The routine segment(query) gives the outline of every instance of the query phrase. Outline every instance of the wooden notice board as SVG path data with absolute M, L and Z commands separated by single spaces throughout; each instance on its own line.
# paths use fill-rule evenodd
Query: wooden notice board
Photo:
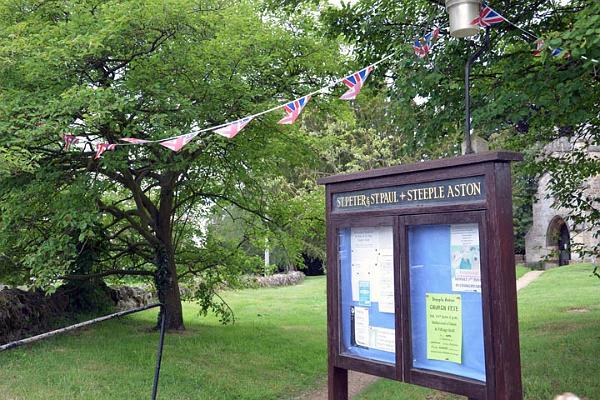
M 520 154 L 508 152 L 487 152 L 459 157 L 323 178 L 318 183 L 326 185 L 328 333 L 329 365 L 329 400 L 348 400 L 348 369 L 454 393 L 478 400 L 522 400 L 512 220 L 512 195 L 510 162 L 522 160 Z

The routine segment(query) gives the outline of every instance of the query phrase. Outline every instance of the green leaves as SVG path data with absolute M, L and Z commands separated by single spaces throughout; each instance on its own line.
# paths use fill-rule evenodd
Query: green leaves
M 223 281 L 234 282 L 237 275 L 254 269 L 261 261 L 219 236 L 212 235 L 206 225 L 218 210 L 238 209 L 262 222 L 254 241 L 266 238 L 285 247 L 289 265 L 296 264 L 313 230 L 322 232 L 322 217 L 313 220 L 315 208 L 303 209 L 314 200 L 312 193 L 296 198 L 295 189 L 282 178 L 296 178 L 299 170 L 316 165 L 313 138 L 297 127 L 276 126 L 279 115 L 268 115 L 253 122 L 231 142 L 210 132 L 202 134 L 177 154 L 157 145 L 119 147 L 95 162 L 92 145 L 79 143 L 64 152 L 60 137 L 67 132 L 94 143 L 117 143 L 122 136 L 153 140 L 190 132 L 193 127 L 204 128 L 263 110 L 320 87 L 346 71 L 340 62 L 338 43 L 322 37 L 312 8 L 303 9 L 291 16 L 265 9 L 261 2 L 241 1 L 150 0 L 42 2 L 22 0 L 18 2 L 0 1 L 0 61 L 0 100 L 0 255 L 0 281 L 12 279 L 53 290 L 63 276 L 82 270 L 82 253 L 89 254 L 84 273 L 91 274 L 123 270 L 146 272 L 156 270 L 159 258 L 187 281 L 198 275 L 203 285 L 197 295 L 205 308 L 212 308 L 226 319 L 226 307 L 220 306 L 215 291 Z M 326 98 L 318 98 L 319 107 L 305 113 L 307 122 L 327 119 L 338 111 Z M 295 223 L 300 212 L 307 214 L 300 223 Z
M 491 31 L 491 47 L 473 67 L 471 91 L 474 133 L 490 141 L 492 148 L 507 148 L 526 153 L 527 165 L 518 168 L 515 190 L 516 229 L 519 246 L 523 249 L 523 238 L 529 227 L 532 201 L 538 178 L 548 171 L 555 177 L 551 182 L 558 205 L 573 209 L 573 218 L 590 226 L 598 226 L 598 203 L 583 189 L 598 167 L 598 158 L 583 150 L 591 148 L 600 141 L 598 121 L 599 94 L 598 65 L 592 59 L 600 60 L 598 25 L 600 21 L 600 2 L 588 0 L 580 0 L 560 5 L 548 2 L 511 1 L 494 3 L 494 8 L 521 27 L 540 36 L 545 40 L 546 48 L 539 57 L 532 57 L 533 39 L 506 23 L 494 26 Z M 350 5 L 326 10 L 322 16 L 331 36 L 343 36 L 353 48 L 360 63 L 365 64 L 375 61 L 383 55 L 395 52 L 395 56 L 386 64 L 386 79 L 375 73 L 368 86 L 379 86 L 397 106 L 388 108 L 379 128 L 374 132 L 358 130 L 348 131 L 346 139 L 334 151 L 333 163 L 352 170 L 370 168 L 383 153 L 373 143 L 381 131 L 394 132 L 393 137 L 403 143 L 406 153 L 393 151 L 385 156 L 386 162 L 395 163 L 405 159 L 401 154 L 414 155 L 417 160 L 459 154 L 462 137 L 464 104 L 464 66 L 467 58 L 482 41 L 482 37 L 462 40 L 451 38 L 443 28 L 440 40 L 428 57 L 420 61 L 411 50 L 411 42 L 430 30 L 433 25 L 443 26 L 447 21 L 447 14 L 434 2 L 417 0 L 389 1 L 361 0 Z M 584 156 L 542 162 L 545 155 L 540 153 L 541 146 L 562 136 L 567 136 L 582 149 Z M 561 47 L 563 51 L 560 57 L 552 57 L 551 50 Z M 351 160 L 344 164 L 341 152 L 346 153 Z

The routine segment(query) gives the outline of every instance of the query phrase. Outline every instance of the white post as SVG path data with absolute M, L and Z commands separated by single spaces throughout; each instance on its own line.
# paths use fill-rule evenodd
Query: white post
M 264 274 L 265 276 L 268 275 L 269 271 L 270 259 L 270 252 L 268 244 L 268 238 L 265 238 L 264 260 L 264 267 L 265 265 Z

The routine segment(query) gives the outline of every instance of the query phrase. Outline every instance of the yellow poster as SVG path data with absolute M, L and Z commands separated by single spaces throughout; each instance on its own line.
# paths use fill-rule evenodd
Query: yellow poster
M 426 298 L 427 343 L 427 359 L 455 362 L 455 363 L 462 364 L 462 317 L 461 294 L 439 294 L 427 293 Z

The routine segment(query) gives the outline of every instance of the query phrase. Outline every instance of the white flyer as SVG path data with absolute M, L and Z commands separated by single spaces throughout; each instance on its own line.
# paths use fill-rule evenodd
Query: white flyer
M 377 229 L 378 235 L 378 244 L 376 260 L 371 271 L 371 302 L 380 303 L 382 294 L 384 297 L 389 295 L 389 288 L 388 288 L 390 273 L 387 268 L 389 266 L 387 263 L 388 259 L 393 261 L 393 230 L 391 226 L 382 226 Z M 383 298 L 384 302 L 390 300 Z M 393 270 L 392 273 L 391 271 L 393 281 Z
M 361 305 L 370 305 L 371 301 L 374 301 L 372 297 L 373 286 L 372 279 L 372 270 L 375 266 L 379 243 L 379 236 L 376 228 L 372 227 L 357 227 L 351 229 L 351 272 L 352 300 L 356 302 L 360 301 Z
M 478 224 L 459 224 L 455 225 L 451 225 L 450 231 L 451 241 L 451 259 L 452 281 L 452 290 L 462 292 L 481 292 L 481 280 L 480 265 L 481 267 L 479 236 Z
M 384 255 L 393 255 L 393 230 L 392 226 L 384 226 L 379 228 L 379 254 Z
M 395 309 L 394 282 L 394 276 L 393 255 L 380 255 L 378 258 L 378 263 L 377 267 L 378 273 L 377 279 L 378 297 L 378 302 L 379 312 L 386 313 L 394 313 Z
M 352 300 L 363 306 L 368 306 L 375 302 L 379 304 L 379 312 L 393 313 L 395 308 L 394 301 L 394 270 L 393 263 L 394 257 L 393 230 L 392 226 L 382 226 L 378 227 L 357 227 L 351 229 L 351 274 Z
M 371 327 L 369 334 L 370 344 L 371 348 L 391 353 L 395 353 L 395 330 L 386 328 L 376 327 Z
M 351 246 L 353 258 L 368 258 L 376 252 L 379 244 L 379 236 L 377 233 L 377 228 L 373 227 L 353 227 L 351 230 Z
M 369 331 L 369 309 L 365 307 L 353 307 L 354 311 L 354 338 L 357 345 L 365 347 L 369 347 L 370 332 Z

